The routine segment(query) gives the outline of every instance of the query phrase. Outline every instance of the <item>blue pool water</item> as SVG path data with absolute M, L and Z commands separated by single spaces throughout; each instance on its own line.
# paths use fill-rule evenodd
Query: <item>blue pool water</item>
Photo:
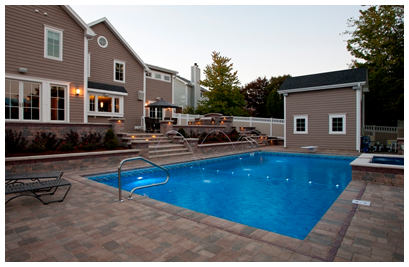
M 174 165 L 164 167 L 170 171 L 170 178 L 167 184 L 138 190 L 134 193 L 185 208 L 250 226 L 303 240 L 342 192 L 351 180 L 351 168 L 348 164 L 356 158 L 348 157 L 326 156 L 298 154 L 257 152 L 253 153 Z M 135 187 L 147 184 L 163 182 L 166 178 L 166 173 L 157 168 L 121 172 L 122 189 L 130 191 Z M 92 176 L 87 178 L 118 188 L 117 173 Z
M 386 157 L 374 156 L 372 159 L 372 163 L 382 164 L 393 165 L 397 165 L 404 166 L 404 158 Z

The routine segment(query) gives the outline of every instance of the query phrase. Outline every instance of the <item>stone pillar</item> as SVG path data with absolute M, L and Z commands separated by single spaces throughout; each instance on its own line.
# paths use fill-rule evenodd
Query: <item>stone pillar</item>
M 119 144 L 121 145 L 122 141 L 122 137 L 117 135 L 120 133 L 123 133 L 124 131 L 124 125 L 125 119 L 111 118 L 109 118 L 108 121 L 111 125 L 111 127 L 114 132 L 115 133 Z
M 171 120 L 162 120 L 164 121 L 160 121 L 160 132 L 161 134 L 165 134 L 170 131 L 173 130 L 174 130 L 173 127 L 173 121 Z
M 192 152 L 196 155 L 198 152 L 198 145 L 199 139 L 197 138 L 185 138 L 186 142 L 184 142 L 185 147 L 187 147 L 188 148 L 190 152 Z
M 131 143 L 131 148 L 134 149 L 139 149 L 139 155 L 144 158 L 149 159 L 149 141 L 143 140 L 132 140 Z

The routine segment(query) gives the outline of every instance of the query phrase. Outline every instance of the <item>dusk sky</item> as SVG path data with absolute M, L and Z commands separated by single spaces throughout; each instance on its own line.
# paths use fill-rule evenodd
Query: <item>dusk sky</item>
M 259 77 L 279 76 L 286 74 L 297 76 L 346 69 L 353 58 L 346 48 L 346 41 L 350 36 L 340 34 L 348 29 L 346 20 L 351 17 L 358 18 L 360 9 L 366 8 L 359 5 L 287 5 L 137 5 L 70 5 L 87 24 L 105 16 L 144 62 L 150 64 L 177 71 L 181 77 L 190 79 L 190 67 L 196 62 L 202 70 L 212 62 L 211 55 L 212 51 L 220 52 L 222 56 L 231 58 L 233 69 L 238 71 L 238 77 L 243 86 Z

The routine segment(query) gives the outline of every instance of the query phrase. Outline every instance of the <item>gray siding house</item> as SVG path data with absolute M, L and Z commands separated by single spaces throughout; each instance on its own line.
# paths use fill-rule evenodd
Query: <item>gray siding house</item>
M 364 113 L 364 93 L 368 91 L 368 85 L 367 72 L 366 68 L 359 68 L 309 75 L 287 78 L 278 91 L 284 98 L 284 109 L 285 127 L 284 136 L 285 140 L 284 145 L 287 148 L 298 148 L 308 146 L 318 146 L 319 149 L 336 150 L 351 150 L 360 151 L 360 143 L 362 132 Z
M 203 93 L 207 91 L 205 88 L 201 87 L 199 83 L 200 81 L 200 75 L 201 71 L 196 62 L 191 68 L 191 80 L 189 80 L 180 76 L 176 76 L 174 84 L 174 104 L 178 105 L 184 108 L 187 106 L 197 108 L 198 101 L 204 100 Z

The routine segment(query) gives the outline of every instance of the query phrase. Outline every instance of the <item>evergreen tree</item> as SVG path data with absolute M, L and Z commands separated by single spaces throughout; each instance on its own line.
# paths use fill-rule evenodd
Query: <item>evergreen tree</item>
M 212 113 L 221 113 L 225 115 L 236 116 L 244 116 L 249 115 L 245 109 L 246 102 L 243 95 L 241 94 L 239 86 L 240 82 L 237 76 L 237 71 L 233 71 L 233 64 L 228 62 L 232 59 L 221 56 L 219 52 L 213 51 L 212 56 L 213 64 L 205 66 L 204 73 L 207 79 L 200 81 L 201 85 L 206 87 L 210 90 L 204 93 L 205 99 L 199 102 L 196 112 L 199 114 Z

